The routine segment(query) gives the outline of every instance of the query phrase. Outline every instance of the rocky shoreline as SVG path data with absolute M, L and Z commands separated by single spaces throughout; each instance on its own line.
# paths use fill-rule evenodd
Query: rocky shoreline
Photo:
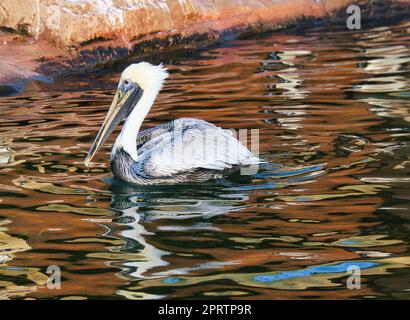
M 29 2 L 22 0 L 1 0 L 0 9 L 0 95 L 14 94 L 22 91 L 28 81 L 36 80 L 47 81 L 57 76 L 89 72 L 106 67 L 130 56 L 144 57 L 148 55 L 177 50 L 193 49 L 217 43 L 224 39 L 275 30 L 309 21 L 318 21 L 345 24 L 346 18 L 346 9 L 349 4 L 358 4 L 362 10 L 363 22 L 378 19 L 388 20 L 408 17 L 410 12 L 410 0 L 368 1 L 334 0 L 185 0 L 38 0 Z

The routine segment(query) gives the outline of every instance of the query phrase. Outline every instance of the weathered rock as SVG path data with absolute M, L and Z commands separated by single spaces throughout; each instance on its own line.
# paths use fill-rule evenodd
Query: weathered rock
M 346 19 L 346 7 L 350 4 L 366 4 L 370 11 L 365 15 L 371 17 L 388 13 L 395 15 L 403 14 L 402 6 L 408 7 L 410 0 L 367 1 L 363 0 L 32 0 L 0 0 L 0 27 L 13 33 L 16 39 L 4 41 L 5 34 L 0 32 L 0 55 L 2 62 L 0 69 L 0 94 L 18 91 L 23 87 L 26 80 L 39 75 L 35 72 L 41 72 L 51 75 L 62 72 L 81 72 L 90 70 L 135 53 L 144 53 L 164 48 L 190 47 L 203 43 L 207 44 L 217 41 L 227 32 L 235 34 L 251 31 L 262 31 L 275 29 L 301 19 L 330 17 L 342 13 Z
M 66 51 L 52 46 L 46 42 L 42 41 L 34 42 L 28 40 L 24 37 L 12 34 L 7 34 L 0 32 L 0 95 L 11 95 L 22 91 L 28 82 L 32 80 L 49 81 L 47 78 L 36 70 L 39 66 L 41 58 L 47 57 L 55 59 L 58 56 L 64 55 Z
M 261 23 L 279 24 L 303 17 L 321 17 L 330 14 L 334 11 L 357 1 L 347 0 L 210 0 L 37 0 L 33 1 L 21 0 L 2 0 L 0 7 L 0 25 L 34 37 L 38 39 L 43 39 L 62 47 L 78 46 L 96 39 L 120 39 L 126 42 L 131 42 L 141 37 L 155 33 L 162 32 L 167 34 L 172 33 L 189 34 L 206 32 L 210 30 L 221 31 L 234 27 L 244 27 Z

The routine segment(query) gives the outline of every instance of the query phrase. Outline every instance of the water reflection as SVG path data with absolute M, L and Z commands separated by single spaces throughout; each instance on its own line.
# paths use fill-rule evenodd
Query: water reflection
M 228 193 L 224 188 L 211 185 L 202 189 L 198 192 L 195 185 L 189 186 L 138 187 L 113 179 L 112 189 L 113 195 L 110 207 L 118 212 L 118 216 L 112 221 L 125 229 L 119 232 L 121 238 L 126 240 L 120 251 L 130 253 L 137 253 L 132 262 L 127 259 L 121 266 L 128 270 L 122 274 L 138 279 L 142 277 L 149 277 L 156 276 L 153 272 L 156 268 L 169 265 L 164 259 L 170 252 L 158 248 L 148 242 L 146 237 L 162 231 L 167 232 L 189 233 L 198 230 L 208 230 L 219 231 L 212 224 L 204 222 L 191 222 L 197 219 L 206 220 L 218 215 L 222 215 L 232 211 L 238 211 L 245 207 L 241 203 L 247 199 L 246 194 Z M 181 222 L 163 226 L 159 226 L 155 232 L 148 232 L 144 226 L 158 220 L 169 220 Z
M 251 178 L 239 176 L 199 185 L 144 188 L 120 184 L 112 180 L 108 162 L 109 143 L 98 156 L 92 168 L 83 166 L 83 159 L 110 103 L 119 72 L 124 67 L 82 77 L 60 79 L 53 84 L 36 84 L 20 96 L 0 98 L 0 147 L 0 296 L 6 298 L 50 298 L 54 299 L 101 298 L 153 299 L 168 298 L 248 298 L 259 299 L 294 298 L 386 298 L 408 297 L 407 285 L 410 278 L 408 205 L 409 131 L 409 23 L 401 25 L 351 32 L 313 28 L 297 35 L 290 31 L 254 39 L 231 40 L 222 47 L 186 54 L 179 53 L 160 58 L 170 67 L 171 77 L 144 125 L 151 127 L 178 117 L 198 117 L 227 128 L 259 130 L 261 156 L 271 163 Z M 49 291 L 44 285 L 46 268 L 52 264 L 60 265 L 63 277 L 62 290 Z M 353 264 L 361 266 L 363 279 L 361 290 L 348 290 L 345 285 L 347 268 Z
M 39 286 L 44 286 L 47 281 L 47 275 L 41 272 L 40 268 L 25 268 L 13 265 L 13 261 L 12 261 L 17 253 L 32 249 L 25 240 L 11 235 L 7 233 L 7 225 L 11 223 L 11 220 L 4 219 L 0 221 L 0 299 L 8 299 L 14 297 L 18 297 L 22 298 L 31 293 L 36 292 Z

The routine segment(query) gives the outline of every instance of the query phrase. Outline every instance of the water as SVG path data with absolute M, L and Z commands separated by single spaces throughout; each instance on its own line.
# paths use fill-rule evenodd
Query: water
M 291 31 L 251 39 L 231 40 L 218 47 L 194 53 L 180 53 L 157 58 L 167 64 L 172 75 L 143 126 L 150 127 L 178 117 L 197 117 L 227 128 L 242 129 L 259 129 L 261 155 L 273 165 L 253 177 L 240 177 L 190 186 L 133 187 L 112 182 L 107 153 L 115 135 L 98 155 L 92 168 L 84 167 L 83 159 L 111 101 L 122 66 L 117 69 L 80 77 L 60 79 L 53 84 L 35 84 L 18 96 L 0 98 L 0 298 L 104 298 L 127 299 L 193 298 L 266 299 L 292 298 L 315 299 L 385 299 L 410 298 L 409 196 L 410 72 L 410 27 L 410 22 L 355 32 L 314 28 L 299 33 Z M 46 285 L 50 265 L 59 266 L 62 277 L 61 290 L 50 290 Z M 352 265 L 361 269 L 361 289 L 348 290 L 347 285 Z

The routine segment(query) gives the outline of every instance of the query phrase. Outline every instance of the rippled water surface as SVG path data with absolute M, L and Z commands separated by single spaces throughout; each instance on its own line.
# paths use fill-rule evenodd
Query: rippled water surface
M 190 186 L 133 187 L 112 182 L 107 154 L 115 135 L 97 156 L 93 168 L 84 167 L 83 159 L 111 101 L 122 66 L 102 73 L 58 80 L 51 84 L 34 84 L 17 97 L 0 97 L 0 298 L 104 298 L 129 299 L 161 298 L 340 299 L 410 298 L 409 196 L 410 72 L 410 22 L 398 25 L 354 32 L 320 29 L 279 33 L 254 39 L 228 41 L 218 47 L 194 53 L 176 54 L 158 58 L 170 68 L 171 76 L 144 124 L 147 128 L 178 117 L 202 118 L 225 128 L 242 129 L 259 129 L 260 154 L 273 165 L 252 177 L 234 177 L 225 180 Z M 60 266 L 62 274 L 61 290 L 49 290 L 46 285 L 49 265 Z M 361 289 L 349 290 L 346 285 L 351 264 L 361 268 Z

